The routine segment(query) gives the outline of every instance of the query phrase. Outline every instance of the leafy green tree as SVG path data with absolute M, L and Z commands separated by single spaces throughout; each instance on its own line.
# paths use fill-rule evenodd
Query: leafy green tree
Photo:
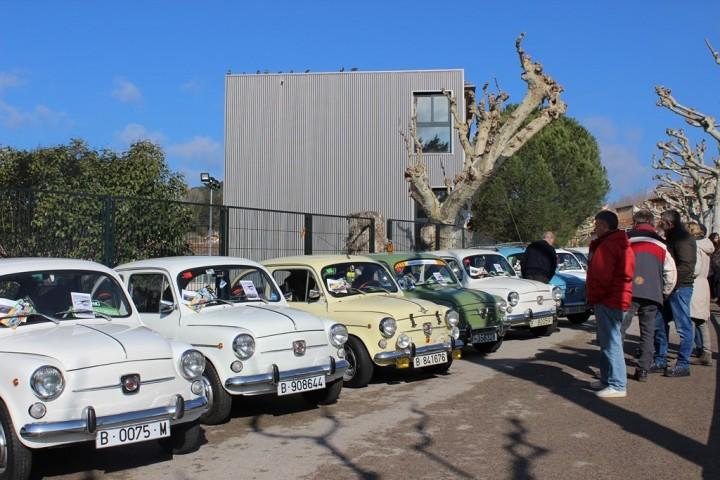
M 593 136 L 573 118 L 562 117 L 541 130 L 501 166 L 496 175 L 492 177 L 475 197 L 473 205 L 473 229 L 501 241 L 530 241 L 540 238 L 543 231 L 554 230 L 559 244 L 564 244 L 586 218 L 598 210 L 609 189 L 606 172 L 600 161 L 599 149 Z
M 187 253 L 189 249 L 184 237 L 192 223 L 194 212 L 178 202 L 184 198 L 187 188 L 182 176 L 169 170 L 160 146 L 144 141 L 133 144 L 127 152 L 117 153 L 107 149 L 93 150 L 80 140 L 73 140 L 69 144 L 23 151 L 8 147 L 0 148 L 0 254 L 15 256 L 41 255 L 91 259 L 115 264 L 134 259 L 163 255 Z

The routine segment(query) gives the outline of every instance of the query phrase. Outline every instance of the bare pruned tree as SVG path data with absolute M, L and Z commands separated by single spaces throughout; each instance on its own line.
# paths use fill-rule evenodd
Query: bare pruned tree
M 521 78 L 527 83 L 527 90 L 522 102 L 510 111 L 505 109 L 509 95 L 501 91 L 494 93 L 490 92 L 487 84 L 483 85 L 481 98 L 476 102 L 475 92 L 467 92 L 469 117 L 458 110 L 457 99 L 447 91 L 442 92 L 448 97 L 455 128 L 464 153 L 463 168 L 451 179 L 446 176 L 445 183 L 447 194 L 442 201 L 436 196 L 428 179 L 427 168 L 423 155 L 423 144 L 417 133 L 417 114 L 414 108 L 408 133 L 401 132 L 410 158 L 410 163 L 404 173 L 409 185 L 410 196 L 426 211 L 429 220 L 436 223 L 453 224 L 461 211 L 485 182 L 493 175 L 506 159 L 515 153 L 534 135 L 547 124 L 563 115 L 567 108 L 560 95 L 564 88 L 544 72 L 541 64 L 532 60 L 522 47 L 524 32 L 516 39 L 516 48 L 522 70 Z M 441 229 L 441 248 L 451 247 L 454 241 L 453 228 Z
M 683 130 L 668 129 L 667 133 L 670 138 L 667 142 L 659 142 L 658 147 L 662 153 L 662 158 L 653 162 L 653 167 L 667 172 L 656 177 L 661 183 L 657 193 L 672 206 L 679 209 L 689 217 L 701 222 L 714 231 L 720 230 L 720 208 L 715 208 L 716 199 L 720 198 L 720 159 L 716 158 L 706 163 L 705 159 L 706 147 L 704 140 L 692 148 Z M 684 119 L 687 124 L 701 129 L 715 141 L 716 148 L 720 148 L 720 130 L 715 118 L 697 109 L 685 106 L 675 99 L 670 89 L 662 86 L 655 86 L 658 97 L 657 105 L 666 108 Z M 716 64 L 720 65 L 720 55 L 707 38 L 705 42 Z

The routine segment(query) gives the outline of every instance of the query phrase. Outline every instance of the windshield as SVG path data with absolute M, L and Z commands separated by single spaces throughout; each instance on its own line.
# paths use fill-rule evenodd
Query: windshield
M 81 318 L 93 318 L 97 316 L 118 317 L 128 317 L 131 311 L 128 300 L 122 288 L 115 279 L 105 273 L 94 271 L 62 271 L 24 272 L 0 276 L 0 325 L 15 327 L 24 324 L 46 322 L 50 319 L 58 321 Z M 48 319 L 33 313 L 45 315 Z
M 463 258 L 463 265 L 465 270 L 470 277 L 475 278 L 502 276 L 515 276 L 515 272 L 506 259 L 502 255 L 496 254 L 487 254 L 483 255 L 474 255 Z
M 394 266 L 394 272 L 399 285 L 404 290 L 408 290 L 420 285 L 457 285 L 458 281 L 446 263 L 442 260 L 428 259 L 415 259 L 398 262 Z
M 569 253 L 557 252 L 558 269 L 559 271 L 576 270 L 583 270 L 582 266 L 581 266 L 576 257 Z
M 585 270 L 587 270 L 588 266 L 588 260 L 585 254 L 581 252 L 574 251 L 573 253 L 576 259 L 578 260 Z
M 398 291 L 397 286 L 387 271 L 381 264 L 366 262 L 334 264 L 323 267 L 321 272 L 322 280 L 330 294 L 335 297 L 342 297 L 366 293 L 389 292 L 393 293 Z
M 238 265 L 211 265 L 185 270 L 179 274 L 177 280 L 183 303 L 192 306 L 200 305 L 213 301 L 238 303 L 247 302 L 279 302 L 281 297 L 275 284 L 264 270 L 257 267 Z

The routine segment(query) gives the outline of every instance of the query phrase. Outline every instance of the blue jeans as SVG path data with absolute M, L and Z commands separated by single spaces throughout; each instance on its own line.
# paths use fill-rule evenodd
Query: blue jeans
M 680 287 L 673 291 L 656 317 L 655 340 L 655 353 L 654 364 L 661 366 L 667 365 L 667 359 L 669 328 L 669 322 L 674 321 L 677 332 L 681 339 L 677 357 L 676 366 L 682 368 L 689 368 L 691 355 L 693 347 L 694 325 L 690 317 L 690 303 L 693 291 L 693 287 Z
M 597 336 L 601 351 L 600 366 L 601 382 L 606 385 L 618 390 L 625 390 L 627 381 L 626 367 L 622 342 L 622 338 L 621 329 L 624 313 L 621 309 L 613 309 L 601 304 L 595 304 L 595 312 L 597 327 Z

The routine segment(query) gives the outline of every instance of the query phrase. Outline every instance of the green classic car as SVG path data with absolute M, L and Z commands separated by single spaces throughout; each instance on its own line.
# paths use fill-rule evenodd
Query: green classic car
M 452 308 L 460 313 L 460 338 L 465 344 L 472 343 L 476 350 L 483 353 L 489 353 L 497 351 L 503 341 L 505 332 L 504 321 L 507 304 L 503 299 L 481 291 L 463 288 L 450 268 L 441 258 L 428 254 L 410 252 L 412 253 L 375 254 L 369 256 L 385 265 L 394 275 L 405 295 L 426 300 Z

